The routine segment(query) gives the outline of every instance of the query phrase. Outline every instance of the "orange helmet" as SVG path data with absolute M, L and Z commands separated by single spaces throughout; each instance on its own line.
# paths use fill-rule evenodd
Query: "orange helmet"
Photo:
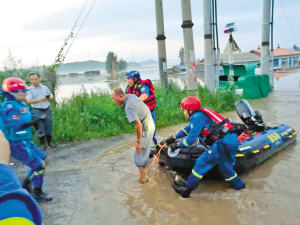
M 195 110 L 195 111 L 201 108 L 201 102 L 199 98 L 193 96 L 189 96 L 189 97 L 184 98 L 181 103 L 181 107 L 182 109 Z
M 10 78 L 6 78 L 3 82 L 2 87 L 5 92 L 19 91 L 24 90 L 25 92 L 28 88 L 26 84 L 21 78 L 13 77 L 8 77 Z

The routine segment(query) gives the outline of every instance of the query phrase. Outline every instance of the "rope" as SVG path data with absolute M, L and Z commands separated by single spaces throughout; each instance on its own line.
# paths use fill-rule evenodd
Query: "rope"
M 151 182 L 155 175 L 156 171 L 158 167 L 159 159 L 161 151 L 167 144 L 163 144 L 165 145 L 162 145 L 160 149 L 157 154 L 156 154 L 154 158 L 147 168 L 144 172 L 142 176 L 141 176 L 139 180 L 140 180 L 145 176 L 147 172 L 151 167 L 152 165 L 155 161 L 157 158 L 157 162 L 156 165 L 155 170 L 151 178 L 150 179 L 149 183 Z
M 70 45 L 67 51 L 66 52 L 65 57 L 69 51 L 69 50 L 71 47 L 76 38 L 82 27 L 88 16 L 92 9 L 94 5 L 97 0 L 95 0 L 86 16 L 79 29 L 76 35 Z

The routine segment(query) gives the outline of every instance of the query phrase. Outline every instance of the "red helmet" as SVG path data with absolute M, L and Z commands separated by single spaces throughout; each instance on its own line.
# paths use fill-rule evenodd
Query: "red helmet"
M 27 85 L 26 84 L 22 79 L 15 77 L 8 77 L 10 78 L 6 78 L 3 82 L 2 87 L 5 92 L 9 92 L 14 91 L 27 89 Z
M 201 108 L 201 102 L 199 98 L 193 96 L 189 96 L 189 97 L 184 98 L 181 103 L 181 107 L 182 109 L 195 110 L 195 111 Z

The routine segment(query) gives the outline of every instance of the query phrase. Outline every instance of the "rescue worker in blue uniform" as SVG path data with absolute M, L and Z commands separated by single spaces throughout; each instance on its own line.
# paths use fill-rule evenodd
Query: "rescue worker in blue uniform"
M 245 188 L 245 183 L 237 175 L 233 168 L 235 161 L 235 155 L 238 149 L 239 144 L 237 135 L 235 132 L 234 126 L 230 123 L 229 119 L 226 119 L 216 112 L 207 108 L 201 108 L 201 102 L 199 98 L 192 96 L 182 99 L 181 108 L 184 109 L 184 115 L 191 120 L 189 125 L 188 125 L 182 130 L 166 139 L 167 144 L 169 145 L 172 151 L 174 151 L 179 148 L 186 148 L 191 146 L 200 142 L 206 146 L 210 147 L 197 159 L 193 169 L 185 184 L 179 184 L 175 182 L 172 184 L 175 191 L 185 198 L 188 198 L 191 192 L 199 186 L 200 180 L 207 172 L 215 166 L 218 165 L 220 172 L 230 186 L 237 190 Z M 187 137 L 180 141 L 176 139 Z
M 27 189 L 29 193 L 32 192 L 31 187 L 31 180 L 34 188 L 33 197 L 38 201 L 50 201 L 53 199 L 41 190 L 42 188 L 46 164 L 45 160 L 47 156 L 46 153 L 36 146 L 34 142 L 31 141 L 32 136 L 31 127 L 37 125 L 39 120 L 47 118 L 33 118 L 32 114 L 27 106 L 21 102 L 25 100 L 27 88 L 26 84 L 21 78 L 11 77 L 3 81 L 2 89 L 2 94 L 6 95 L 6 100 L 1 104 L 0 115 L 1 113 L 0 122 L 0 127 L 6 138 L 9 141 L 12 157 L 19 160 L 24 164 L 30 167 L 29 171 L 26 178 L 23 182 L 23 188 Z
M 39 206 L 37 203 L 25 189 L 23 189 L 17 175 L 14 171 L 9 165 L 10 155 L 10 149 L 9 144 L 1 130 L 0 131 L 0 195 L 0 225 L 42 225 L 42 214 Z
M 140 74 L 138 71 L 134 70 L 127 72 L 125 76 L 126 76 L 128 86 L 127 87 L 125 93 L 128 94 L 133 94 L 140 98 L 148 107 L 151 113 L 152 118 L 155 124 L 156 117 L 156 113 L 155 109 L 156 105 L 156 100 L 154 91 L 155 89 L 152 83 L 149 79 L 143 80 L 141 79 Z M 153 141 L 155 145 L 157 145 L 157 141 L 155 137 L 155 133 L 154 131 Z

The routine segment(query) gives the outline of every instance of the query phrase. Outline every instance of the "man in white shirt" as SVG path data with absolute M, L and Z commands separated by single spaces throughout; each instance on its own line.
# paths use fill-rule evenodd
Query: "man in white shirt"
M 26 97 L 27 103 L 31 104 L 31 105 L 33 109 L 33 113 L 38 117 L 39 117 L 43 116 L 47 118 L 46 120 L 40 120 L 39 124 L 37 125 L 39 126 L 38 135 L 40 142 L 41 148 L 45 149 L 46 139 L 49 147 L 55 147 L 52 141 L 52 113 L 50 108 L 50 104 L 49 100 L 53 99 L 53 96 L 48 87 L 40 83 L 40 75 L 37 73 L 33 73 L 28 76 L 30 77 L 29 78 L 31 83 L 30 89 L 27 93 Z

